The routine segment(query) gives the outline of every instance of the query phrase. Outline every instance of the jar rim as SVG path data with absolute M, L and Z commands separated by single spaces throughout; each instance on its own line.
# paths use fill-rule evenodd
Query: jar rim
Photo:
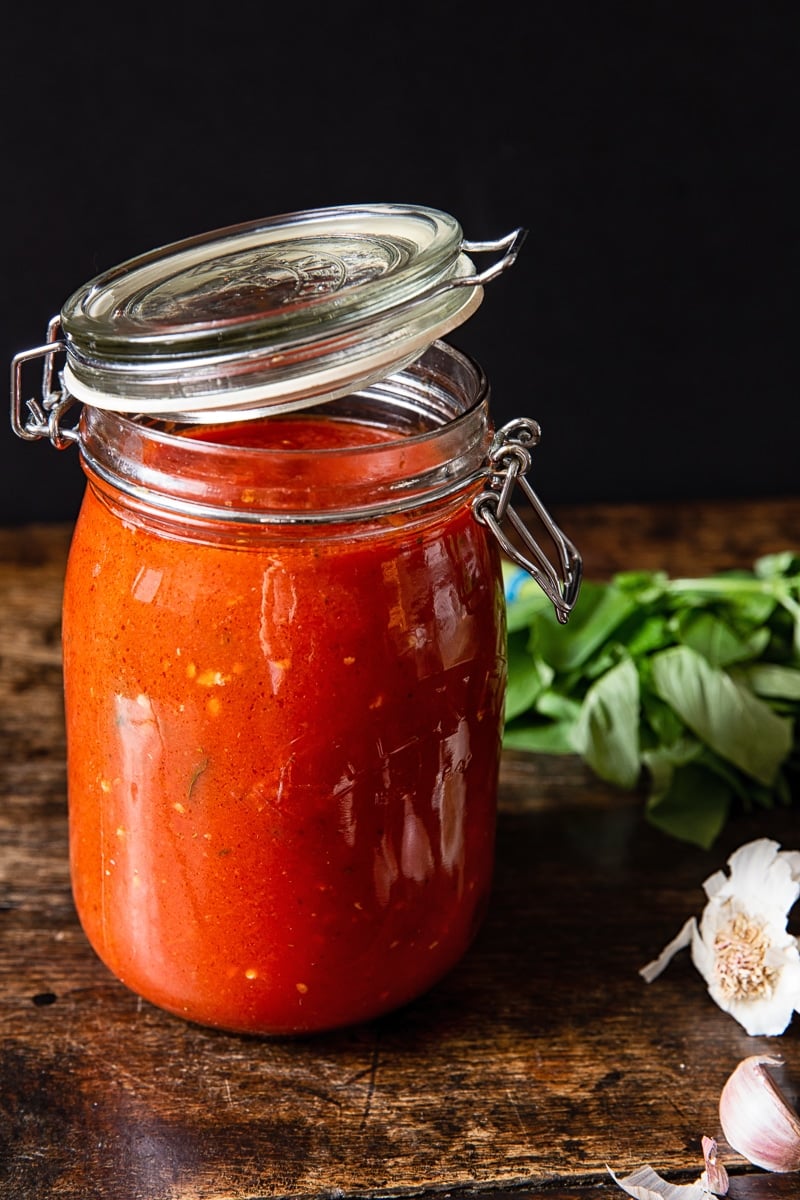
M 309 454 L 325 456 L 371 454 L 391 446 L 391 442 L 354 444 L 345 448 L 316 446 L 311 451 L 303 446 L 292 447 L 244 446 L 231 442 L 220 442 L 202 437 L 203 427 L 214 428 L 242 421 L 245 415 L 240 412 L 226 413 L 223 421 L 189 421 L 157 416 L 148 419 L 145 414 L 115 414 L 119 420 L 137 425 L 145 436 L 152 434 L 159 440 L 182 446 L 187 446 L 187 433 L 191 431 L 190 444 L 209 454 L 222 450 L 235 450 L 237 454 L 252 453 L 263 456 L 276 455 L 301 458 Z M 440 436 L 443 429 L 456 430 L 484 400 L 488 393 L 488 381 L 480 364 L 471 356 L 445 342 L 438 342 L 430 349 L 475 373 L 475 396 L 464 409 L 442 417 L 441 421 L 415 433 L 402 433 L 403 446 L 413 446 Z M 409 366 L 413 369 L 415 360 L 400 371 L 384 377 L 349 395 L 357 397 L 366 393 L 378 399 L 385 386 L 391 402 L 396 404 L 398 388 L 402 387 Z M 314 405 L 295 412 L 312 417 L 318 404 L 321 415 L 337 415 L 336 408 L 327 408 L 327 402 L 317 400 Z M 170 424 L 182 426 L 178 432 L 169 428 Z M 281 416 L 271 410 L 266 416 Z M 422 399 L 422 392 L 415 399 Z
M 129 416 L 86 406 L 81 417 L 79 445 L 88 477 L 149 509 L 215 522 L 266 526 L 371 521 L 384 515 L 419 508 L 459 492 L 483 479 L 491 434 L 488 381 L 478 362 L 446 343 L 437 342 L 406 368 L 348 396 L 319 407 L 320 416 L 364 421 L 369 412 L 375 425 L 391 423 L 398 436 L 377 442 L 325 449 L 246 446 L 203 439 L 192 422 L 175 431 L 156 418 Z M 364 468 L 351 471 L 346 489 L 335 464 L 349 461 Z M 326 490 L 326 470 L 331 466 L 333 484 Z

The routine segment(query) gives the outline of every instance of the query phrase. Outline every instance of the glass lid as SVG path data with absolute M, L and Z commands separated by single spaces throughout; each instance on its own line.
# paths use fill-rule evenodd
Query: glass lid
M 273 412 L 294 408 L 350 392 L 406 365 L 437 339 L 465 321 L 481 302 L 484 283 L 512 263 L 525 231 L 518 230 L 494 243 L 468 243 L 454 217 L 430 208 L 380 204 L 312 210 L 234 226 L 160 248 L 105 272 L 74 293 L 61 310 L 61 327 L 67 353 L 63 384 L 79 401 L 112 410 L 200 420 L 233 418 L 243 410 Z M 477 275 L 470 253 L 500 249 L 505 256 L 487 271 Z

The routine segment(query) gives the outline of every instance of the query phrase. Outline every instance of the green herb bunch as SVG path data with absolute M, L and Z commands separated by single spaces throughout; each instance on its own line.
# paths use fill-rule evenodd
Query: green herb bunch
M 504 745 L 541 753 L 579 754 L 598 776 L 625 789 L 645 788 L 647 819 L 669 834 L 704 847 L 711 845 L 737 802 L 747 808 L 790 802 L 800 776 L 800 608 L 800 555 L 788 551 L 759 558 L 752 571 L 734 571 L 701 578 L 673 579 L 658 572 L 624 572 L 605 583 L 586 581 L 568 625 L 558 625 L 551 606 L 533 580 L 510 566 L 506 575 L 509 676 Z

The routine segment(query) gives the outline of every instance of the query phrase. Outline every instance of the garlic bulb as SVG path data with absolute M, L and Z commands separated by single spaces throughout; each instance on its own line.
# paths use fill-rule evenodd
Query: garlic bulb
M 722 1129 L 729 1145 L 755 1165 L 772 1172 L 789 1172 L 800 1170 L 800 1119 L 779 1088 L 766 1068 L 782 1065 L 782 1060 L 774 1057 L 754 1055 L 741 1061 L 722 1089 L 719 1108 Z
M 718 870 L 702 884 L 708 899 L 699 922 L 691 917 L 658 957 L 639 971 L 647 983 L 658 977 L 679 950 L 691 946 L 692 961 L 707 982 L 709 993 L 719 1006 L 738 1020 L 750 1036 L 776 1036 L 784 1033 L 795 1011 L 800 1011 L 800 943 L 787 929 L 788 913 L 800 896 L 800 851 L 781 851 L 777 842 L 762 837 L 739 848 L 729 859 L 730 875 Z

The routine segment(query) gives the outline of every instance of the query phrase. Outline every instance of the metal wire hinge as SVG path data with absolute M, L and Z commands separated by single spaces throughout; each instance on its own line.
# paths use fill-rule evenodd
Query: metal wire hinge
M 465 239 L 462 243 L 462 249 L 468 254 L 502 252 L 502 257 L 490 266 L 477 274 L 450 280 L 449 287 L 484 285 L 494 279 L 505 271 L 514 263 L 527 236 L 528 230 L 521 227 L 500 238 L 483 241 L 469 241 Z
M 508 557 L 533 577 L 553 604 L 559 622 L 566 623 L 578 596 L 582 574 L 582 560 L 576 548 L 555 523 L 525 477 L 532 463 L 530 449 L 538 443 L 542 435 L 538 422 L 525 418 L 519 418 L 505 425 L 497 431 L 488 455 L 489 474 L 485 489 L 473 500 L 473 510 L 477 519 L 489 528 Z M 552 563 L 540 546 L 530 529 L 511 505 L 512 492 L 518 485 L 550 537 L 556 550 L 557 566 Z M 522 549 L 512 542 L 501 527 L 506 518 L 517 533 Z
M 60 317 L 53 317 L 48 326 L 48 339 L 44 345 L 18 353 L 12 361 L 11 376 L 11 423 L 14 433 L 25 441 L 33 441 L 48 437 L 56 449 L 65 449 L 78 440 L 77 427 L 63 427 L 62 421 L 65 414 L 77 401 L 67 392 L 59 375 L 60 389 L 53 387 L 56 374 L 55 357 L 66 350 L 66 345 L 60 338 Z M 40 358 L 44 360 L 40 399 L 30 398 L 23 402 L 23 367 L 29 362 Z M 27 416 L 22 412 L 27 408 Z

